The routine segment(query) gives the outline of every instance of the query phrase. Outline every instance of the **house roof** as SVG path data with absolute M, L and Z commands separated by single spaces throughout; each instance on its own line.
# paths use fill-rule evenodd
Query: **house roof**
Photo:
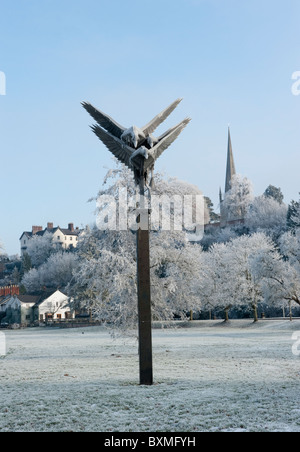
M 19 295 L 15 297 L 21 302 L 24 303 L 31 303 L 35 304 L 40 300 L 41 296 L 29 295 Z
M 59 227 L 51 228 L 45 228 L 45 229 L 41 231 L 37 231 L 37 232 L 33 234 L 33 232 L 25 231 L 22 234 L 20 238 L 20 240 L 22 239 L 23 235 L 25 235 L 29 238 L 33 237 L 34 236 L 43 236 L 46 232 L 54 234 L 57 230 L 61 231 L 64 235 L 73 236 L 78 236 L 82 230 L 78 229 L 71 230 L 67 228 L 61 228 L 58 226 Z
M 0 306 L 6 303 L 11 297 L 11 295 L 6 295 L 8 296 L 4 296 L 0 297 Z
M 40 296 L 40 298 L 35 304 L 35 306 L 39 306 L 40 305 L 44 302 L 50 299 L 53 295 L 60 296 L 66 298 L 68 298 L 68 296 L 60 291 L 61 290 L 54 290 L 50 292 L 45 292 L 44 294 Z
M 20 239 L 20 241 L 25 234 L 27 237 L 32 237 L 32 232 L 24 231 L 21 236 Z

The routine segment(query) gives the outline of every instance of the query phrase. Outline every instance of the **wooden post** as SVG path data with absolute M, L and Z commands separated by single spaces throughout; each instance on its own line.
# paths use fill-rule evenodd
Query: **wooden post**
M 150 267 L 149 225 L 149 211 L 144 204 L 144 181 L 141 177 L 140 190 L 139 223 L 137 233 L 137 268 L 138 302 L 139 332 L 139 352 L 140 374 L 140 385 L 153 385 L 152 348 L 152 330 L 151 307 Z

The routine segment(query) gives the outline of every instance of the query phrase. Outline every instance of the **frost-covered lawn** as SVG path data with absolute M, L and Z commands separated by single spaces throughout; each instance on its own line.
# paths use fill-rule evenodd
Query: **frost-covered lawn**
M 300 329 L 300 321 L 262 321 L 255 325 L 249 320 L 232 322 L 225 326 L 220 322 L 192 322 L 191 327 L 174 330 L 153 330 L 154 375 L 155 383 L 152 387 L 139 387 L 138 382 L 138 367 L 137 344 L 134 340 L 112 340 L 107 331 L 100 327 L 64 330 L 56 329 L 31 329 L 5 332 L 7 344 L 7 355 L 0 358 L 0 431 L 99 431 L 106 432 L 121 431 L 179 432 L 220 431 L 300 431 L 300 358 L 292 354 L 292 333 Z

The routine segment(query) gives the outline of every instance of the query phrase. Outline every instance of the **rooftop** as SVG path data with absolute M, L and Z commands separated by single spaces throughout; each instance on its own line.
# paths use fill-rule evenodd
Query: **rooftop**
M 28 237 L 30 238 L 36 235 L 37 236 L 43 236 L 46 232 L 53 234 L 58 230 L 62 232 L 62 234 L 69 236 L 77 236 L 79 235 L 81 231 L 77 226 L 75 229 L 73 223 L 69 223 L 67 228 L 61 228 L 60 226 L 54 227 L 53 228 L 53 223 L 48 223 L 46 228 L 44 230 L 42 226 L 32 226 L 32 231 L 24 231 L 21 236 L 20 239 L 22 238 L 24 234 Z

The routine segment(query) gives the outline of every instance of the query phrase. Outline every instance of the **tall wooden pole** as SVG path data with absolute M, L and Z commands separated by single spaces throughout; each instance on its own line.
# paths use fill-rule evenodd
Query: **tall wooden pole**
M 151 307 L 150 267 L 149 225 L 149 212 L 144 203 L 144 194 L 145 184 L 143 176 L 140 182 L 140 195 L 139 220 L 137 234 L 137 274 L 138 296 L 139 336 L 139 352 L 140 374 L 140 385 L 153 385 L 152 346 L 152 330 Z

